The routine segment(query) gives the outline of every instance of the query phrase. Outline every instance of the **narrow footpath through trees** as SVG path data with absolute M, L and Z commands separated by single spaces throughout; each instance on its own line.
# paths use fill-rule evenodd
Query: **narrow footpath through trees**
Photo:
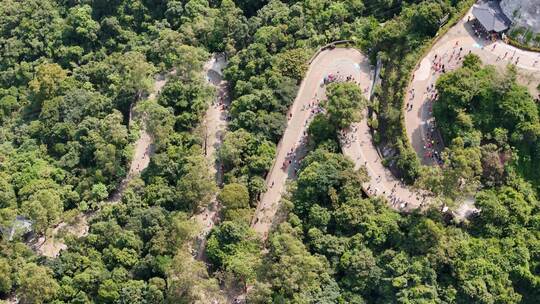
M 219 187 L 222 183 L 222 177 L 223 173 L 216 157 L 216 152 L 221 145 L 227 128 L 228 116 L 227 110 L 230 103 L 228 92 L 227 82 L 223 79 L 222 71 L 226 64 L 226 57 L 221 54 L 216 54 L 204 65 L 204 73 L 207 81 L 217 89 L 215 100 L 213 100 L 206 113 L 205 118 L 201 125 L 204 142 L 203 150 L 209 165 L 209 170 L 210 174 L 215 175 L 216 183 Z M 197 238 L 197 244 L 194 255 L 196 259 L 203 260 L 206 241 L 206 237 L 217 222 L 221 207 L 216 198 L 218 193 L 216 193 L 209 204 L 198 213 L 194 217 L 201 229 Z
M 222 76 L 222 70 L 226 64 L 226 58 L 222 55 L 215 55 L 204 65 L 204 75 L 209 83 L 217 88 L 216 98 L 209 107 L 202 125 L 205 145 L 204 149 L 206 157 L 210 165 L 209 172 L 216 175 L 216 182 L 221 185 L 222 173 L 216 161 L 215 152 L 220 145 L 227 125 L 227 110 L 229 103 L 229 98 L 227 94 L 227 85 Z M 147 168 L 154 153 L 154 141 L 146 126 L 146 116 L 144 112 L 138 114 L 132 106 L 129 115 L 129 123 L 130 127 L 135 121 L 140 122 L 141 128 L 139 137 L 134 144 L 133 156 L 128 173 L 113 193 L 109 197 L 105 203 L 114 204 L 120 201 L 126 188 L 134 178 L 140 176 L 141 172 Z M 90 217 L 96 212 L 80 213 L 69 223 L 63 222 L 53 228 L 49 237 L 42 236 L 36 242 L 34 247 L 39 254 L 49 257 L 56 257 L 61 250 L 68 249 L 62 238 L 57 237 L 61 230 L 76 237 L 83 237 L 88 233 Z M 198 239 L 198 245 L 194 256 L 200 260 L 203 256 L 206 237 L 218 218 L 218 214 L 220 207 L 215 197 L 209 205 L 194 216 L 194 220 L 200 224 L 201 229 Z M 169 76 L 175 73 L 157 75 L 153 87 L 153 92 L 148 96 L 148 100 L 155 100 L 167 82 Z
M 129 116 L 129 126 L 132 126 L 135 121 L 141 122 L 141 128 L 139 137 L 134 144 L 134 151 L 133 156 L 128 173 L 120 183 L 116 190 L 111 194 L 105 203 L 114 204 L 120 201 L 127 186 L 132 179 L 140 175 L 143 170 L 147 168 L 150 162 L 150 157 L 154 154 L 153 139 L 146 127 L 146 118 L 143 112 L 141 117 L 133 110 L 135 106 L 131 106 Z M 40 254 L 52 258 L 58 256 L 61 250 L 68 249 L 63 240 L 58 236 L 61 231 L 67 234 L 70 234 L 78 238 L 87 235 L 89 228 L 89 220 L 96 212 L 79 213 L 70 223 L 66 222 L 62 222 L 52 229 L 49 237 L 41 236 L 32 247 Z M 166 75 L 158 74 L 154 82 L 153 91 L 147 98 L 151 100 L 156 99 L 159 93 L 166 83 L 168 79 Z

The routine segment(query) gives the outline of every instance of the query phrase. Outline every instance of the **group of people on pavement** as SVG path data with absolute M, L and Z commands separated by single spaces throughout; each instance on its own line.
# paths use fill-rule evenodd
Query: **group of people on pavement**
M 422 102 L 426 104 L 420 105 L 425 108 L 429 113 L 429 117 L 433 117 L 432 109 L 433 105 L 438 99 L 439 95 L 434 84 L 438 74 L 442 74 L 446 73 L 447 69 L 452 69 L 462 63 L 463 59 L 463 48 L 457 40 L 451 53 L 447 52 L 441 55 L 435 54 L 431 64 L 431 69 L 433 80 L 426 88 L 423 94 Z M 442 160 L 440 152 L 441 146 L 440 135 L 436 127 L 436 123 L 434 119 L 431 119 L 425 122 L 423 136 L 423 142 L 424 158 L 428 159 L 430 158 L 436 163 L 440 165 L 442 164 Z M 412 109 L 415 95 L 414 88 L 409 91 L 411 103 L 407 103 L 406 107 Z

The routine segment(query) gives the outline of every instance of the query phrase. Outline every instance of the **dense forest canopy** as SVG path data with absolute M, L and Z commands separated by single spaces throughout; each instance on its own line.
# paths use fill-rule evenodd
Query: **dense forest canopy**
M 359 175 L 353 171 L 352 164 L 339 155 L 319 147 L 307 158 L 292 194 L 290 217 L 269 240 L 269 253 L 261 265 L 260 276 L 251 295 L 254 303 L 503 303 L 534 303 L 538 297 L 538 229 L 537 224 L 539 203 L 529 185 L 516 179 L 512 185 L 483 191 L 477 195 L 477 202 L 483 212 L 466 227 L 459 227 L 445 220 L 436 209 L 424 215 L 418 214 L 403 216 L 388 208 L 385 200 L 361 198 L 358 192 Z
M 538 108 L 526 90 L 517 84 L 511 68 L 503 74 L 469 56 L 463 68 L 441 77 L 437 85 L 441 97 L 433 110 L 448 145 L 447 170 L 428 180 L 416 157 L 404 141 L 400 122 L 404 88 L 422 47 L 433 39 L 444 16 L 457 17 L 471 1 L 445 0 L 307 0 L 303 1 L 191 0 L 19 0 L 3 0 L 0 6 L 0 229 L 0 300 L 15 299 L 27 303 L 225 303 L 224 290 L 233 287 L 247 290 L 248 303 L 534 303 L 540 298 L 540 205 L 538 199 L 539 126 Z M 283 222 L 264 244 L 249 224 L 260 195 L 268 189 L 264 178 L 274 162 L 278 142 L 288 124 L 286 115 L 308 66 L 308 61 L 319 47 L 336 40 L 352 40 L 351 45 L 383 63 L 382 81 L 371 101 L 363 99 L 357 85 L 339 84 L 329 86 L 325 114 L 317 114 L 308 129 L 309 151 L 283 202 Z M 349 126 L 367 106 L 377 115 L 375 143 L 389 143 L 399 152 L 393 161 L 407 183 L 417 180 L 450 199 L 458 199 L 455 182 L 464 176 L 475 185 L 477 206 L 483 211 L 468 222 L 458 224 L 442 216 L 435 208 L 425 213 L 401 214 L 390 209 L 382 197 L 365 198 L 360 187 L 368 176 L 339 152 L 338 129 Z M 216 93 L 203 76 L 203 66 L 212 53 L 225 53 L 228 63 L 224 73 L 231 98 L 229 128 L 216 155 L 224 172 L 222 188 L 216 184 L 204 156 L 203 118 Z M 72 221 L 80 214 L 91 214 L 88 234 L 80 238 L 65 236 L 66 247 L 56 259 L 37 255 L 29 241 L 39 236 L 50 237 L 57 225 Z M 107 203 L 128 173 L 143 122 L 129 117 L 144 117 L 155 147 L 149 166 L 127 185 L 119 202 Z M 215 197 L 223 206 L 221 221 L 207 236 L 206 264 L 193 259 L 191 249 L 200 229 L 192 216 Z M 167 75 L 167 83 L 155 99 L 150 98 L 158 72 Z M 32 234 L 9 230 L 21 217 L 32 223 Z
M 483 155 L 499 154 L 499 160 L 494 156 L 485 157 L 483 167 L 490 167 L 493 172 L 486 172 L 484 183 L 489 183 L 493 185 L 500 185 L 504 183 L 504 175 L 497 171 L 504 169 L 508 162 L 508 170 L 513 171 L 537 182 L 540 177 L 537 169 L 540 164 L 540 143 L 538 139 L 540 135 L 539 109 L 526 87 L 517 84 L 515 67 L 509 66 L 507 71 L 501 73 L 491 66 L 482 66 L 481 60 L 473 55 L 465 59 L 464 66 L 456 71 L 445 75 L 438 81 L 437 88 L 441 95 L 440 102 L 435 103 L 434 112 L 445 139 L 449 141 L 460 138 L 466 146 L 479 147 L 483 150 Z

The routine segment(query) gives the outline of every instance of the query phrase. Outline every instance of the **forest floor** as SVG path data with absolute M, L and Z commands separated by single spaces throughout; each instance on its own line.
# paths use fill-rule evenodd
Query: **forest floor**
M 434 63 L 444 64 L 446 71 L 451 71 L 460 67 L 464 56 L 469 53 L 477 54 L 484 64 L 492 65 L 504 72 L 509 64 L 516 65 L 517 81 L 528 88 L 534 98 L 539 94 L 537 87 L 540 82 L 540 53 L 521 50 L 500 41 L 493 42 L 476 36 L 472 24 L 472 8 L 465 16 L 442 37 L 436 42 L 430 51 L 420 63 L 415 71 L 407 92 L 407 103 L 413 109 L 405 107 L 405 126 L 409 141 L 424 165 L 433 165 L 437 163 L 432 156 L 435 152 L 440 153 L 444 148 L 444 143 L 437 129 L 432 111 L 433 101 L 431 97 L 436 93 L 432 88 L 441 74 L 433 69 Z M 467 198 L 455 213 L 461 219 L 478 210 L 474 206 L 474 198 Z

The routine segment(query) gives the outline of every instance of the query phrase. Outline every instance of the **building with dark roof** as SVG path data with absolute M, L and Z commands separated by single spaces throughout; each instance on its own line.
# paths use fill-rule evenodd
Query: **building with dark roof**
M 487 32 L 493 32 L 500 33 L 506 31 L 510 27 L 511 23 L 510 19 L 504 14 L 500 6 L 498 1 L 483 1 L 473 6 L 472 13 L 474 16 Z

